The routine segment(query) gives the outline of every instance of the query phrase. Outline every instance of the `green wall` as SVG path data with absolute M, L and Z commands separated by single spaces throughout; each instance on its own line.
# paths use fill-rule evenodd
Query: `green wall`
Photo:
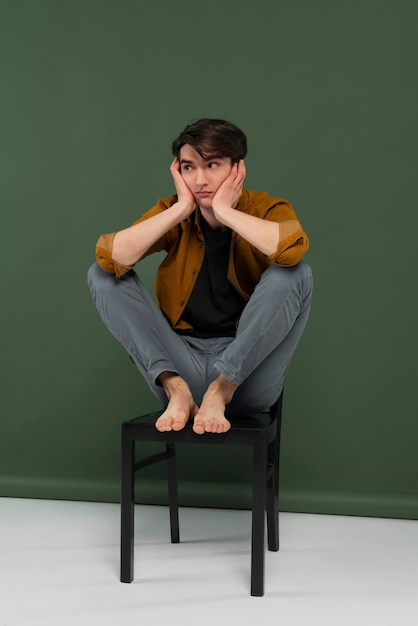
M 315 293 L 310 321 L 288 375 L 285 394 L 281 476 L 283 510 L 418 518 L 417 285 L 415 269 L 417 219 L 417 4 L 415 0 L 260 0 L 246 4 L 239 0 L 213 0 L 209 3 L 162 0 L 2 0 L 0 6 L 1 122 L 1 386 L 0 495 L 117 501 L 119 496 L 119 437 L 121 421 L 158 407 L 120 345 L 107 333 L 90 301 L 85 279 L 98 235 L 129 224 L 173 188 L 169 174 L 170 142 L 187 123 L 201 116 L 224 117 L 240 125 L 249 134 L 248 187 L 290 199 L 312 241 L 307 258 L 315 271 Z M 249 459 L 241 451 L 199 456 L 187 448 L 180 455 L 183 504 L 248 507 Z M 155 468 L 147 473 L 138 497 L 146 502 L 165 502 L 162 470 Z M 157 260 L 144 261 L 140 272 L 151 289 Z

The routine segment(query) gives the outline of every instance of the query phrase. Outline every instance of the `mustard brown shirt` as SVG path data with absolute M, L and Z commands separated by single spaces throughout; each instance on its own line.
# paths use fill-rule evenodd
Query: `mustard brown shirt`
M 291 266 L 296 265 L 308 250 L 309 241 L 290 203 L 283 199 L 271 197 L 266 192 L 254 192 L 244 189 L 236 209 L 262 219 L 276 222 L 281 226 L 277 250 L 272 255 L 267 256 L 258 250 L 235 232 L 232 232 L 228 268 L 228 279 L 242 297 L 248 301 L 262 274 L 270 265 Z M 167 254 L 157 270 L 155 285 L 158 306 L 175 330 L 190 330 L 191 326 L 182 319 L 182 314 L 191 294 L 205 255 L 205 241 L 202 229 L 200 212 L 197 208 L 189 217 L 172 228 L 149 248 L 145 256 L 165 250 Z M 115 233 L 100 235 L 96 248 L 96 258 L 99 265 L 106 271 L 114 274 L 120 278 L 134 267 L 117 264 L 112 257 L 113 240 Z M 142 216 L 135 224 L 150 218 L 170 208 L 177 200 L 176 194 L 159 200 L 157 204 Z

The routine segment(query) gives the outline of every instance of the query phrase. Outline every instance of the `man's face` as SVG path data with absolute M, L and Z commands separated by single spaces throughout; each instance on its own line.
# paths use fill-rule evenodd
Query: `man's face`
M 196 202 L 201 208 L 208 209 L 212 208 L 212 199 L 218 189 L 230 174 L 232 167 L 232 163 L 230 157 L 221 157 L 213 156 L 209 158 L 202 158 L 196 150 L 186 143 L 180 150 L 179 156 L 180 164 L 180 170 L 182 177 L 193 194 Z

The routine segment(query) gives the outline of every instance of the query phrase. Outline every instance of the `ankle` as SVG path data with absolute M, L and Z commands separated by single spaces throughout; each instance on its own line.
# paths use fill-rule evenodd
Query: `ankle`
M 227 379 L 221 374 L 208 387 L 208 391 L 210 395 L 216 395 L 220 397 L 224 403 L 226 405 L 230 403 L 238 385 L 233 383 Z
M 190 389 L 188 385 L 185 380 L 180 377 L 177 373 L 171 372 L 162 372 L 159 376 L 157 380 L 161 384 L 169 399 L 174 394 L 182 392 L 190 393 Z

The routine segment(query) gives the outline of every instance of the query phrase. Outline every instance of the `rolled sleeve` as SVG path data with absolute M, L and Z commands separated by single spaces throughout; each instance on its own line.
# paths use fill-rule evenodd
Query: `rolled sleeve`
M 309 247 L 309 240 L 300 223 L 297 219 L 279 221 L 280 232 L 279 233 L 279 241 L 277 249 L 273 254 L 268 257 L 268 263 L 283 266 L 291 266 L 295 265 L 300 261 L 307 251 Z
M 113 260 L 112 255 L 113 241 L 116 233 L 102 234 L 98 240 L 96 246 L 96 258 L 97 262 L 104 271 L 115 274 L 119 278 L 135 267 L 132 265 L 126 266 L 118 264 Z

